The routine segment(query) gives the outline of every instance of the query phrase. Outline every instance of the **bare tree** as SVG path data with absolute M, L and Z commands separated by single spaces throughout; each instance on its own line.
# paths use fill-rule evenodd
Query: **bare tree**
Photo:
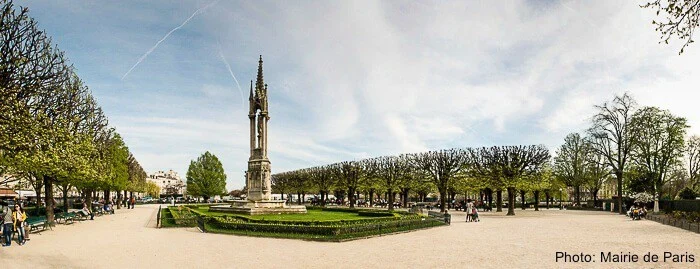
M 503 183 L 508 192 L 509 203 L 507 215 L 515 215 L 514 206 L 515 208 L 515 193 L 518 180 L 532 175 L 538 171 L 550 158 L 550 154 L 547 148 L 542 145 L 532 145 L 528 146 L 513 146 L 493 147 L 492 158 L 495 158 L 495 163 L 501 172 Z
M 690 188 L 695 190 L 699 190 L 700 186 L 700 136 L 693 135 L 688 139 L 687 143 L 686 152 L 688 168 L 688 173 L 690 181 Z
M 631 140 L 632 134 L 629 129 L 630 122 L 636 106 L 635 100 L 628 94 L 626 93 L 621 96 L 616 96 L 611 103 L 605 103 L 595 108 L 599 111 L 592 119 L 593 126 L 588 131 L 590 135 L 593 150 L 605 157 L 607 165 L 610 167 L 617 180 L 617 201 L 619 213 L 623 215 L 622 203 L 623 177 L 628 160 L 629 161 L 632 144 Z
M 445 211 L 446 209 L 445 205 L 446 203 L 448 187 L 450 186 L 452 181 L 459 172 L 463 170 L 468 163 L 466 151 L 461 149 L 447 149 L 407 155 L 411 164 L 429 177 L 436 186 L 440 194 L 440 207 L 441 211 Z
M 564 143 L 557 152 L 557 155 L 554 159 L 554 170 L 556 175 L 565 183 L 569 186 L 573 187 L 575 192 L 575 200 L 576 204 L 581 205 L 580 195 L 581 191 L 581 186 L 585 184 L 587 179 L 587 158 L 591 151 L 591 147 L 588 141 L 582 137 L 577 133 L 572 133 L 567 135 Z
M 376 176 L 381 179 L 381 184 L 388 193 L 388 209 L 393 211 L 394 205 L 394 198 L 395 194 L 402 182 L 408 180 L 410 169 L 408 158 L 404 155 L 399 156 L 390 156 L 374 158 L 368 160 L 368 165 L 371 175 Z
M 273 190 L 273 191 L 277 192 L 281 194 L 281 199 L 285 201 L 284 195 L 287 190 L 289 190 L 289 182 L 288 184 L 289 178 L 287 173 L 279 173 L 271 175 L 271 186 Z M 247 194 L 248 193 L 244 192 L 243 193 L 247 195 Z
M 355 207 L 355 194 L 361 184 L 361 182 L 365 177 L 368 171 L 368 161 L 343 161 L 345 162 L 336 163 L 329 166 L 333 176 L 336 178 L 339 187 L 342 187 L 346 190 L 351 209 Z
M 586 157 L 586 170 L 585 174 L 586 178 L 585 184 L 590 192 L 594 202 L 594 207 L 597 202 L 597 197 L 599 191 L 605 183 L 611 176 L 611 171 L 609 166 L 605 162 L 605 157 L 599 154 L 599 152 L 590 150 Z
M 496 190 L 497 197 L 496 198 L 496 212 L 502 212 L 503 199 L 502 192 L 504 187 L 500 168 L 497 164 L 495 156 L 496 147 L 488 148 L 484 147 L 477 149 L 467 149 L 469 157 L 468 158 L 469 165 L 466 171 L 469 176 L 482 179 L 488 182 L 487 184 Z
M 313 183 L 320 193 L 321 202 L 321 206 L 325 206 L 328 195 L 334 183 L 334 179 L 329 167 L 327 166 L 318 166 L 316 167 L 309 168 L 307 172 L 311 178 L 311 182 Z
M 667 17 L 660 21 L 653 20 L 652 24 L 656 25 L 656 31 L 661 32 L 661 42 L 668 44 L 669 39 L 674 36 L 684 41 L 679 54 L 682 54 L 686 46 L 694 42 L 693 35 L 695 30 L 700 24 L 700 0 L 663 0 L 655 0 L 640 7 L 655 9 L 657 16 L 661 15 Z

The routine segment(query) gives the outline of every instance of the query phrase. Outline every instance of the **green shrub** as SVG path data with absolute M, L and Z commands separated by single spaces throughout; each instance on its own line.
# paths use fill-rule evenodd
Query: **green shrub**
M 171 206 L 167 208 L 172 216 L 172 220 L 176 223 L 177 226 L 186 227 L 196 227 L 196 219 L 197 215 L 194 211 L 187 207 L 181 206 L 173 207 L 175 206 Z
M 676 218 L 674 219 L 685 220 L 691 222 L 700 223 L 700 212 L 692 212 L 678 211 L 674 211 L 669 214 L 670 217 Z
M 688 187 L 686 187 L 678 194 L 681 199 L 688 200 L 695 200 L 697 196 L 697 193 L 690 188 Z

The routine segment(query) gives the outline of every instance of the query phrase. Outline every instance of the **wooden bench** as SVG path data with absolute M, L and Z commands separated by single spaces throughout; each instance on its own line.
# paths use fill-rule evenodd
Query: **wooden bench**
M 432 217 L 444 222 L 449 225 L 451 222 L 451 215 L 448 213 L 444 213 L 436 211 L 428 211 L 428 216 L 431 217 Z
M 29 233 L 35 231 L 37 232 L 45 230 L 49 227 L 48 222 L 45 216 L 41 216 L 37 217 L 30 217 L 25 220 L 27 224 L 29 227 Z

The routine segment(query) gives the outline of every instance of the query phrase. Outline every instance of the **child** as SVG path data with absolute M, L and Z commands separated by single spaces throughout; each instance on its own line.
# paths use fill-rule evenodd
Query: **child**
M 472 221 L 477 222 L 481 221 L 479 219 L 478 212 L 475 206 L 472 210 Z

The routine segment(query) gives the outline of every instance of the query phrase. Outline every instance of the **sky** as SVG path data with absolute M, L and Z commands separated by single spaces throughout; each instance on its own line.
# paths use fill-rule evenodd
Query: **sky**
M 700 110 L 696 109 L 700 80 L 700 45 L 692 44 L 679 56 L 681 43 L 659 44 L 659 35 L 651 23 L 656 12 L 640 8 L 641 1 L 214 1 L 64 1 L 20 1 L 65 54 L 97 99 L 109 119 L 147 172 L 172 169 L 184 176 L 191 161 L 208 150 L 219 157 L 227 174 L 227 189 L 242 188 L 249 155 L 248 96 L 250 81 L 255 79 L 259 54 L 263 56 L 265 81 L 269 86 L 269 155 L 273 173 L 347 160 L 455 147 L 526 144 L 545 144 L 553 153 L 569 132 L 586 132 L 596 106 L 613 99 L 614 95 L 629 92 L 641 106 L 657 106 L 688 119 L 690 134 L 700 134 Z

